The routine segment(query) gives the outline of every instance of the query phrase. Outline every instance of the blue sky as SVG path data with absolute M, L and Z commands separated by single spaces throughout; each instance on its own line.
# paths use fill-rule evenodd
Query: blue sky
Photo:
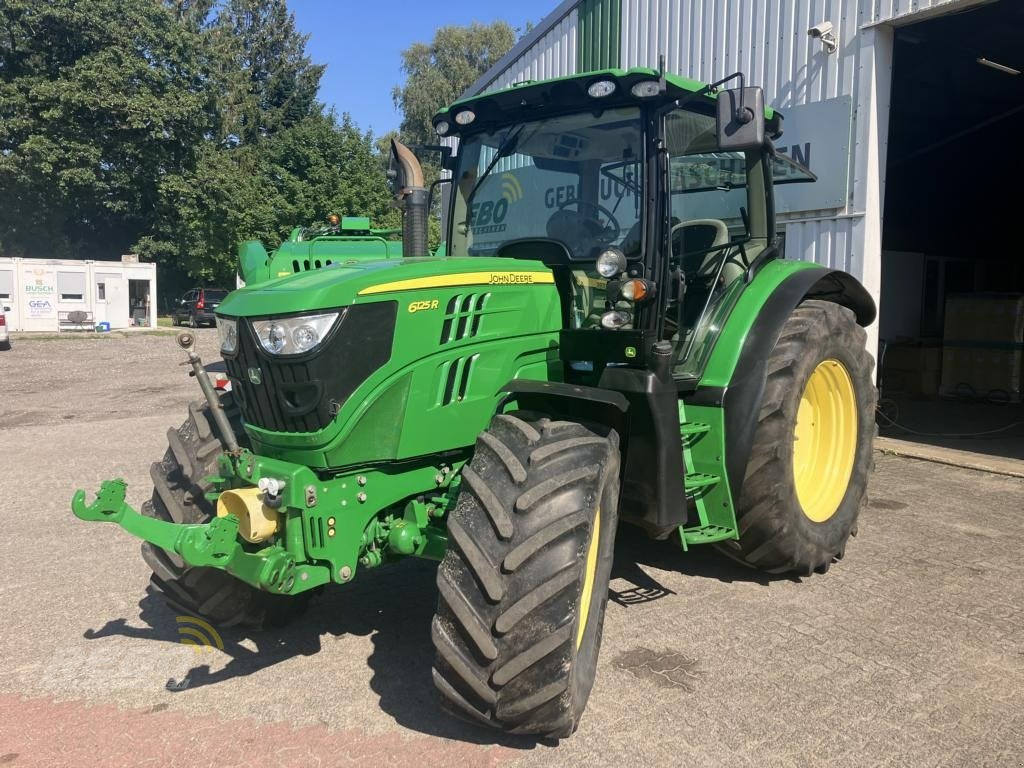
M 392 105 L 391 88 L 402 82 L 399 53 L 414 41 L 430 42 L 437 27 L 452 24 L 487 23 L 500 19 L 508 21 L 514 28 L 525 29 L 527 22 L 537 23 L 559 4 L 559 0 L 519 0 L 509 3 L 463 0 L 447 0 L 443 2 L 376 2 L 370 0 L 288 0 L 300 31 L 311 35 L 306 49 L 313 61 L 328 65 L 321 83 L 320 99 L 340 112 L 349 112 L 361 129 L 380 134 L 398 126 L 401 118 Z

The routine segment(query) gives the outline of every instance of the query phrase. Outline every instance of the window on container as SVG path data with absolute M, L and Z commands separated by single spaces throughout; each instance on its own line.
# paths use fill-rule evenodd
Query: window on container
M 83 301 L 85 296 L 86 284 L 86 274 L 81 272 L 57 272 L 57 287 L 60 300 L 67 301 Z
M 9 270 L 0 270 L 0 299 L 10 299 L 13 293 L 14 277 L 13 271 Z
M 111 296 L 111 288 L 117 288 L 113 285 L 119 279 L 119 275 L 110 273 L 97 273 L 95 276 L 96 290 L 96 300 L 100 302 L 106 302 Z M 116 295 L 112 298 L 116 301 Z

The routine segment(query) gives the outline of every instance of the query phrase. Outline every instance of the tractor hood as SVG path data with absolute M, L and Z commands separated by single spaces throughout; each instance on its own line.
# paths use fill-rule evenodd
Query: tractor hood
M 400 298 L 400 294 L 419 290 L 457 286 L 553 283 L 553 275 L 541 262 L 495 257 L 461 257 L 457 258 L 410 258 L 367 261 L 357 263 L 337 264 L 311 271 L 279 278 L 233 291 L 219 306 L 218 313 L 230 317 L 248 317 L 290 314 L 379 301 L 386 296 L 390 299 Z

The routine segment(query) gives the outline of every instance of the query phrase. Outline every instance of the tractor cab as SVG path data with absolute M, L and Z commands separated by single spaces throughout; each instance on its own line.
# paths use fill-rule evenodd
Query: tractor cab
M 596 72 L 592 76 L 530 84 L 460 102 L 435 117 L 434 126 L 442 136 L 459 138 L 449 210 L 448 256 L 500 256 L 540 260 L 554 272 L 562 300 L 565 348 L 579 350 L 580 359 L 569 361 L 570 378 L 593 379 L 608 364 L 642 363 L 639 352 L 658 339 L 670 342 L 672 375 L 681 380 L 698 381 L 725 318 L 757 266 L 779 255 L 772 201 L 772 184 L 815 180 L 811 171 L 774 152 L 769 138 L 781 135 L 781 115 L 764 107 L 760 89 L 726 91 L 650 70 Z M 594 332 L 619 332 L 615 342 L 597 342 Z

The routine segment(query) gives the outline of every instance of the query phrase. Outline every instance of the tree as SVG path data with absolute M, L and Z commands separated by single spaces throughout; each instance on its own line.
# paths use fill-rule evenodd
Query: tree
M 317 223 L 329 212 L 370 215 L 377 225 L 395 224 L 398 213 L 389 208 L 385 177 L 372 135 L 361 133 L 348 117 L 325 114 L 316 96 L 323 69 L 305 54 L 306 36 L 299 34 L 283 0 L 1 0 L 0 5 L 0 254 L 44 257 L 114 258 L 130 249 L 159 262 L 163 286 L 188 278 L 231 283 L 237 241 L 257 236 L 273 249 L 294 225 Z
M 285 0 L 227 0 L 219 9 L 212 30 L 219 52 L 220 74 L 227 87 L 220 102 L 221 112 L 224 118 L 223 137 L 231 141 L 255 142 L 279 130 L 287 128 L 320 111 L 316 96 L 325 66 L 313 64 L 304 51 L 309 36 L 298 33 L 293 15 L 289 12 Z
M 516 41 L 516 31 L 503 20 L 487 25 L 475 22 L 467 26 L 446 26 L 438 28 L 431 43 L 415 43 L 402 52 L 402 69 L 406 76 L 404 85 L 393 88 L 393 97 L 396 107 L 402 111 L 401 135 L 404 141 L 415 143 L 436 143 L 436 137 L 430 120 L 437 111 L 458 99 L 465 90 L 512 48 Z
M 128 0 L 6 0 L 0 6 L 0 112 L 0 246 L 7 255 L 94 257 L 122 253 L 148 226 L 161 179 L 192 162 L 193 154 L 215 123 L 201 29 L 196 25 L 182 23 L 173 6 Z
M 371 134 L 360 132 L 347 115 L 318 114 L 267 137 L 257 145 L 243 145 L 227 150 L 210 145 L 193 173 L 167 178 L 161 186 L 161 203 L 155 233 L 139 240 L 139 253 L 163 262 L 174 258 L 192 276 L 219 283 L 232 280 L 236 244 L 245 239 L 260 239 L 268 249 L 276 248 L 293 226 L 321 223 L 327 213 L 370 216 L 376 226 L 398 226 L 398 213 L 389 207 L 390 196 Z

